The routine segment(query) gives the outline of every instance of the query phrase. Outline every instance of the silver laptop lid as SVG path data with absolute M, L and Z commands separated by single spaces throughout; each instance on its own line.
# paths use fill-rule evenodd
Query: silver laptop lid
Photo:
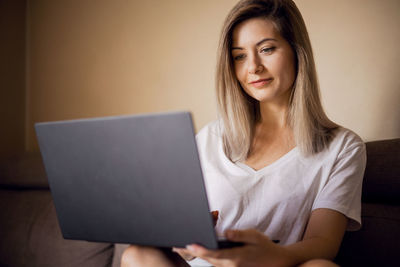
M 194 134 L 191 114 L 187 112 L 168 113 L 99 118 L 43 123 L 37 123 L 35 127 L 59 222 L 64 238 L 104 242 L 127 243 L 165 247 L 175 246 L 179 247 L 194 243 L 198 243 L 210 248 L 218 248 L 212 220 L 209 210 Z

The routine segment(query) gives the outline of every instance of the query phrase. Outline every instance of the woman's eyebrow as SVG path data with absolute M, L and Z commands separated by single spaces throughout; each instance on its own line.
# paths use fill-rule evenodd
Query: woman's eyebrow
M 263 39 L 255 44 L 257 45 L 255 46 L 259 46 L 266 42 L 271 41 L 277 41 L 276 39 L 272 38 L 265 38 Z M 244 48 L 240 47 L 232 47 L 231 50 L 244 50 Z
M 265 38 L 261 40 L 262 41 L 257 42 L 256 46 L 259 46 L 265 42 L 272 41 L 278 41 L 276 39 L 272 38 Z

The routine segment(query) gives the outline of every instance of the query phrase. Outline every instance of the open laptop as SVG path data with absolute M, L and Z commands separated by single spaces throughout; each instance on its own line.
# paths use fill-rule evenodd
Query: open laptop
M 193 129 L 192 118 L 189 111 L 139 115 L 111 117 L 40 123 L 35 124 L 37 136 L 60 226 L 64 238 L 90 241 L 135 244 L 162 247 L 183 247 L 188 244 L 197 243 L 212 249 L 235 246 L 240 244 L 217 240 L 209 207 Z

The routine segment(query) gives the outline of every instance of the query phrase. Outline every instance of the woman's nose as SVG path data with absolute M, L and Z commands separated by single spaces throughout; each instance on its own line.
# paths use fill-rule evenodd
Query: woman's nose
M 262 71 L 264 68 L 261 62 L 257 56 L 252 56 L 254 57 L 249 58 L 248 66 L 248 70 L 249 74 L 254 74 L 262 72 Z

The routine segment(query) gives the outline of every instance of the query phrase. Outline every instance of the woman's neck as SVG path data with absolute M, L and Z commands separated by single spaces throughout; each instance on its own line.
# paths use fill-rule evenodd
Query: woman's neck
M 285 128 L 288 126 L 287 121 L 288 105 L 283 103 L 281 104 L 273 103 L 260 103 L 260 118 L 259 125 L 263 128 L 267 128 L 272 130 L 274 129 L 278 129 Z

